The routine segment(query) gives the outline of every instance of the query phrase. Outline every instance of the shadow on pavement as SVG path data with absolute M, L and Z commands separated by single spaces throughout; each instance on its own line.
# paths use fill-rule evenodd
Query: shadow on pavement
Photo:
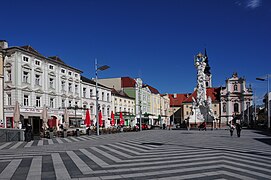
M 271 145 L 271 138 L 255 138 L 255 140 L 259 141 L 266 144 Z

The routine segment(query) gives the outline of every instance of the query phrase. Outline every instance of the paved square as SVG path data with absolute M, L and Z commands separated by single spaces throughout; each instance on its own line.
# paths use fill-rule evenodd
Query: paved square
M 28 143 L 24 142 L 16 142 L 0 143 L 0 179 L 111 179 L 220 179 L 271 179 L 271 137 L 263 134 L 255 130 L 243 130 L 240 138 L 236 137 L 236 131 L 232 138 L 228 130 L 203 131 L 170 130 L 149 130 L 141 132 L 130 132 L 115 134 L 109 134 L 97 136 L 88 136 L 61 138 L 57 138 L 52 141 L 47 139 L 37 140 Z

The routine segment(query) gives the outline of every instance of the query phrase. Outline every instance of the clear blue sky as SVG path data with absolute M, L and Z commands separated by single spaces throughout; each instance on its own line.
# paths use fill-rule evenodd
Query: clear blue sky
M 238 75 L 247 78 L 247 83 L 252 85 L 261 98 L 267 88 L 266 82 L 256 82 L 255 77 L 262 77 L 267 74 L 271 74 L 271 1 L 267 0 L 58 0 L 34 1 L 28 0 L 11 0 L 9 1 L 1 1 L 1 23 L 0 38 L 8 41 L 10 46 L 30 45 L 45 56 L 57 55 L 70 65 L 83 71 L 85 76 L 94 78 L 94 61 L 96 57 L 101 65 L 105 64 L 111 66 L 109 70 L 99 73 L 100 77 L 104 78 L 126 76 L 142 78 L 144 82 L 156 88 L 162 93 L 183 93 L 192 92 L 196 84 L 196 70 L 193 63 L 193 57 L 206 47 L 213 76 L 213 86 L 225 85 L 225 79 L 231 77 L 233 72 L 238 72 Z

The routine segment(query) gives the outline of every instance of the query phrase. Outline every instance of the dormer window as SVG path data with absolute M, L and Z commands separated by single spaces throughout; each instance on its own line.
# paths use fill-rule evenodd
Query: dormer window
M 72 75 L 72 72 L 70 71 L 67 73 L 70 75 Z
M 54 69 L 54 66 L 53 65 L 49 65 L 49 69 L 52 70 Z
M 61 69 L 61 73 L 65 74 L 63 73 L 65 73 L 65 69 Z

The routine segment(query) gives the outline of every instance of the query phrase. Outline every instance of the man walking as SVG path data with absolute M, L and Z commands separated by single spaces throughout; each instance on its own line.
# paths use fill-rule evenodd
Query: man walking
M 238 122 L 236 125 L 237 136 L 240 137 L 241 130 L 242 128 L 240 124 Z

